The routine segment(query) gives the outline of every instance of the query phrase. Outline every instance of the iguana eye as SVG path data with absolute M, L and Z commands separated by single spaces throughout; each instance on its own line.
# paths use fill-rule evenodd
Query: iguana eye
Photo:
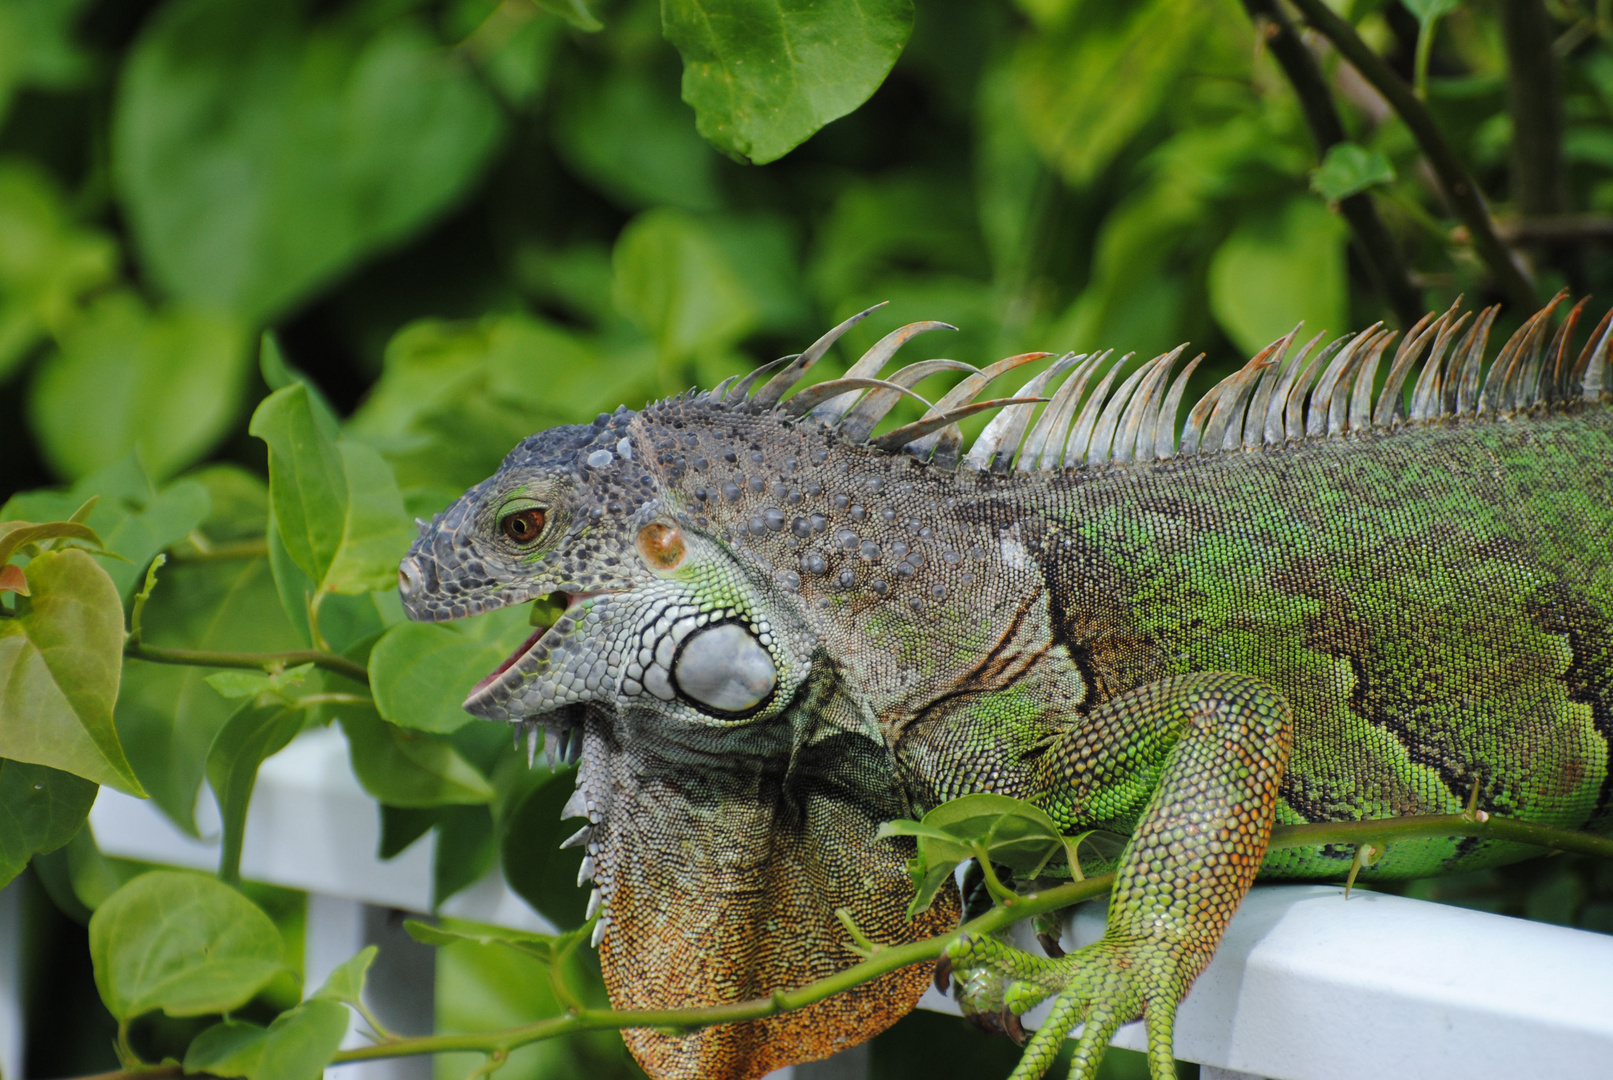
M 499 521 L 499 531 L 505 538 L 516 544 L 524 546 L 535 542 L 543 530 L 546 518 L 545 511 L 539 508 L 530 508 L 505 515 Z

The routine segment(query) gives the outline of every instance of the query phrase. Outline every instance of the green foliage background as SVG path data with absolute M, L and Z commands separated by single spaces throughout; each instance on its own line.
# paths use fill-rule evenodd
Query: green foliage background
M 339 723 L 383 818 L 388 854 L 437 829 L 439 900 L 499 863 L 515 889 L 564 927 L 581 921 L 575 854 L 555 855 L 568 779 L 528 769 L 500 732 L 467 723 L 456 702 L 524 633 L 524 610 L 442 627 L 405 625 L 390 584 L 411 525 L 486 475 L 526 433 L 747 371 L 872 303 L 890 301 L 812 375 L 828 378 L 899 322 L 940 318 L 960 331 L 909 346 L 977 364 L 1031 349 L 1114 347 L 1150 355 L 1188 339 L 1209 352 L 1203 387 L 1298 321 L 1337 332 L 1391 316 L 1335 202 L 1367 191 L 1429 307 L 1500 298 L 1442 203 L 1403 121 L 1317 41 L 1351 140 L 1320 160 L 1293 91 L 1234 0 L 609 0 L 0 0 L 0 545 L 9 534 L 32 596 L 1 592 L 3 662 L 70 643 L 79 675 L 0 702 L 0 879 L 20 872 L 54 902 L 40 917 L 36 1015 L 34 1076 L 108 1068 L 113 1021 L 87 987 L 90 935 L 75 927 L 140 869 L 104 859 L 80 825 L 98 782 L 148 794 L 180 828 L 194 832 L 197 793 L 208 784 L 237 832 L 258 762 L 309 724 Z M 1510 101 L 1498 1 L 1362 3 L 1339 6 L 1397 71 L 1426 85 L 1427 104 L 1501 219 L 1577 212 L 1569 239 L 1519 248 L 1543 295 L 1563 284 L 1606 293 L 1613 265 L 1601 243 L 1613 205 L 1613 63 L 1605 5 L 1559 0 L 1545 6 L 1561 88 L 1563 182 L 1552 207 L 1519 195 L 1514 130 L 1540 121 Z M 439 1020 L 449 1028 L 504 1026 L 554 1011 L 530 958 L 461 940 L 439 953 Z M 1613 917 L 1598 871 L 1560 859 L 1554 867 L 1420 887 L 1424 893 L 1608 929 Z M 1014 1051 L 935 1017 L 914 1017 L 874 1047 L 877 1076 L 919 1076 L 965 1060 L 1005 1073 Z M 118 660 L 136 606 L 146 647 L 257 654 L 320 650 L 369 671 L 374 693 L 330 667 L 260 672 Z M 296 902 L 249 886 L 286 941 L 287 971 L 257 952 L 246 991 L 263 1021 L 298 1002 Z M 601 1035 L 523 1051 L 504 1076 L 628 1075 L 618 1039 Z M 197 1053 L 213 1063 L 326 1031 L 332 990 L 261 1034 L 220 1025 Z M 229 995 L 135 1021 L 126 1036 L 144 1055 L 181 1054 Z M 95 556 L 6 523 L 66 521 L 90 498 Z

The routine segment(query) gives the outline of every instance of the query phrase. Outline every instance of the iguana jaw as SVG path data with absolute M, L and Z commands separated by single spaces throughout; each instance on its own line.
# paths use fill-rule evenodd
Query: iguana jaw
M 608 591 L 568 593 L 557 591 L 549 595 L 548 599 L 559 599 L 564 605 L 562 613 L 555 623 L 547 627 L 539 627 L 496 668 L 474 686 L 462 706 L 475 715 L 482 715 L 476 708 L 477 702 L 486 697 L 490 687 L 502 681 L 508 672 L 522 662 L 535 648 L 552 649 L 559 645 L 565 634 L 555 634 L 556 627 L 573 615 L 579 605 L 598 596 L 607 595 Z

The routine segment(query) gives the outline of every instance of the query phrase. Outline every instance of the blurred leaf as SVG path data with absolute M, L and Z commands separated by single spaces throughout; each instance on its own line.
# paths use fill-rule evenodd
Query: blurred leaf
M 393 463 L 405 488 L 439 487 L 446 501 L 490 474 L 521 439 L 550 424 L 584 422 L 622 402 L 635 407 L 656 391 L 654 355 L 648 349 L 605 356 L 583 337 L 529 316 L 503 316 L 472 323 L 417 322 L 401 330 L 388 345 L 382 377 L 350 422 L 349 435 L 376 447 Z
M 225 1020 L 198 1034 L 185 1055 L 184 1067 L 187 1073 L 204 1073 L 225 1077 L 245 1077 L 249 1080 L 318 1080 L 338 1050 L 349 1025 L 349 1012 L 337 1002 L 317 999 L 306 1002 L 276 1017 L 267 1029 L 238 1020 Z
M 72 774 L 43 766 L 0 759 L 0 888 L 10 882 L 36 853 L 53 851 L 67 843 L 82 826 L 99 789 L 96 784 Z
M 531 0 L 537 7 L 556 14 L 576 28 L 583 31 L 592 32 L 602 29 L 603 25 L 592 13 L 582 0 Z
M 678 210 L 662 209 L 642 213 L 622 231 L 612 256 L 615 273 L 613 296 L 617 307 L 655 340 L 664 365 L 678 365 L 700 353 L 725 349 L 745 335 L 755 324 L 757 314 L 750 295 L 721 248 L 697 218 Z
M 135 877 L 97 909 L 89 924 L 89 942 L 96 983 L 105 1005 L 120 1022 L 159 1009 L 176 1018 L 231 1011 L 246 1003 L 282 969 L 283 942 L 271 919 L 240 893 L 212 877 L 192 872 L 157 870 Z
M 41 553 L 27 567 L 32 596 L 17 599 L 17 616 L 0 620 L 0 717 L 0 757 L 53 767 L 141 796 L 145 794 L 126 759 L 113 724 L 113 705 L 117 696 L 124 635 L 123 610 L 112 581 L 90 555 L 75 549 Z
M 561 102 L 554 128 L 556 146 L 569 166 L 618 202 L 633 209 L 665 205 L 692 210 L 711 210 L 721 203 L 715 171 L 718 158 L 697 133 L 688 112 L 645 71 L 628 68 L 603 69 L 596 80 L 573 89 Z
M 67 539 L 83 541 L 97 548 L 102 547 L 100 539 L 94 530 L 82 523 L 70 521 L 56 521 L 37 524 L 25 521 L 0 521 L 0 564 L 8 563 L 25 545 L 41 544 L 51 541 Z
M 1371 150 L 1354 143 L 1346 141 L 1333 145 L 1327 152 L 1321 165 L 1311 174 L 1311 189 L 1326 199 L 1335 202 L 1374 186 L 1393 182 L 1396 174 L 1387 158 L 1381 151 Z
M 1046 157 L 1072 185 L 1082 186 L 1093 180 L 1134 136 L 1159 115 L 1161 106 L 1191 65 L 1202 65 L 1218 6 L 1198 0 L 1094 0 L 1075 5 L 1065 23 L 1025 37 L 1015 55 L 1012 70 L 1027 131 Z
M 358 1006 L 361 1001 L 369 968 L 375 960 L 378 950 L 376 946 L 370 945 L 336 967 L 312 997 L 318 1000 L 328 1000 Z
M 817 235 L 810 272 L 813 289 L 826 306 L 838 309 L 850 298 L 888 289 L 893 278 L 915 279 L 939 271 L 983 280 L 989 272 L 988 256 L 978 235 L 969 188 L 951 178 L 907 175 L 848 183 Z M 924 318 L 940 318 L 945 316 L 930 314 Z
M 14 565 L 0 566 L 0 592 L 10 592 L 24 596 L 29 595 L 29 590 L 24 572 L 21 567 Z
M 58 853 L 66 856 L 67 871 L 73 894 L 90 912 L 96 910 L 120 888 L 140 872 L 134 864 L 114 861 L 101 852 L 95 840 L 91 825 L 87 822 Z
M 384 719 L 403 727 L 444 734 L 456 730 L 472 719 L 461 705 L 472 688 L 501 664 L 531 634 L 525 606 L 515 605 L 451 623 L 403 623 L 389 629 L 380 639 L 370 657 L 370 669 L 377 707 Z
M 1325 330 L 1340 331 L 1346 326 L 1348 286 L 1345 264 L 1346 228 L 1340 219 L 1316 200 L 1296 197 L 1275 213 L 1258 215 L 1242 221 L 1216 252 L 1207 274 L 1211 310 L 1229 337 L 1249 356 L 1291 330 L 1302 319 L 1313 332 Z
M 1461 5 L 1462 0 L 1402 0 L 1406 8 L 1424 25 L 1431 23 L 1443 16 L 1457 10 Z
M 6 238 L 0 246 L 0 380 L 4 379 L 47 334 L 67 327 L 86 294 L 116 279 L 118 258 L 117 246 L 104 234 L 75 225 L 53 180 L 27 160 L 0 162 L 0 235 Z M 23 0 L 0 6 L 0 115 L 4 115 L 9 79 L 15 79 L 17 70 L 6 70 L 28 54 L 7 45 L 7 34 L 17 32 L 12 20 L 31 12 L 50 10 L 70 13 L 77 5 L 46 0 Z
M 378 846 L 378 857 L 384 860 L 393 858 L 411 846 L 432 829 L 440 818 L 439 808 L 402 808 L 381 804 L 379 808 L 381 821 L 381 834 Z
M 250 323 L 266 322 L 372 253 L 411 234 L 462 195 L 482 171 L 500 140 L 504 122 L 488 92 L 411 17 L 383 17 L 363 4 L 316 26 L 305 25 L 305 4 L 241 4 L 228 0 L 174 0 L 149 21 L 124 68 L 113 125 L 114 174 L 141 253 L 154 278 L 179 298 L 235 311 Z
M 447 807 L 436 825 L 437 837 L 433 859 L 432 908 L 437 908 L 451 896 L 477 882 L 492 868 L 498 853 L 491 814 L 485 805 Z
M 814 314 L 808 304 L 800 271 L 799 243 L 795 224 L 781 214 L 769 212 L 715 214 L 702 217 L 702 222 L 747 291 L 756 314 L 757 329 L 778 332 L 799 331 L 812 332 Z
M 83 83 L 92 71 L 91 59 L 75 39 L 75 28 L 87 0 L 7 0 L 0 8 L 0 121 L 4 120 L 12 95 L 19 89 L 34 87 L 58 91 L 75 88 Z
M 339 443 L 304 385 L 299 382 L 272 393 L 255 411 L 249 430 L 270 446 L 270 495 L 281 539 L 293 561 L 317 583 L 317 592 L 357 595 L 393 586 L 398 562 L 413 536 L 391 471 L 376 452 L 363 444 Z
M 61 333 L 61 350 L 47 358 L 33 384 L 28 411 L 45 457 L 58 473 L 74 480 L 136 451 L 153 476 L 164 478 L 191 464 L 211 449 L 237 415 L 249 364 L 241 329 L 228 319 L 190 309 L 175 308 L 152 312 L 132 293 L 118 292 L 99 301 Z
M 814 4 L 787 0 L 662 0 L 663 32 L 684 60 L 683 100 L 695 109 L 699 133 L 718 149 L 736 159 L 761 165 L 778 159 L 826 124 L 856 109 L 880 86 L 898 57 L 913 27 L 912 0 L 818 0 Z
M 218 802 L 223 834 L 219 877 L 228 884 L 238 884 L 240 879 L 240 861 L 247 814 L 258 771 L 263 761 L 286 746 L 302 727 L 304 714 L 279 702 L 263 704 L 250 700 L 242 704 L 218 732 L 208 752 L 205 773 Z
M 444 739 L 407 730 L 385 722 L 371 709 L 343 706 L 338 717 L 350 745 L 352 763 L 357 778 L 368 793 L 381 802 L 393 807 L 414 808 L 487 803 L 495 794 L 487 780 Z

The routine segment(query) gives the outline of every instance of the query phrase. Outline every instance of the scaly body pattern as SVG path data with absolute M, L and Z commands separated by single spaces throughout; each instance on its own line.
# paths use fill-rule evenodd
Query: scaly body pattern
M 1400 341 L 1377 327 L 1331 345 L 1283 338 L 1194 404 L 1176 437 L 1186 375 L 1179 350 L 1134 368 L 1107 355 L 1015 356 L 981 371 L 943 360 L 880 371 L 927 322 L 891 332 L 842 379 L 794 390 L 802 374 L 849 324 L 744 382 L 536 434 L 422 532 L 399 577 L 410 615 L 442 620 L 559 593 L 567 611 L 471 693 L 470 712 L 549 734 L 580 763 L 573 802 L 600 913 L 594 938 L 617 1006 L 665 1008 L 757 997 L 836 972 L 858 959 L 836 908 L 878 942 L 907 941 L 955 926 L 959 900 L 949 893 L 911 922 L 905 841 L 876 839 L 879 824 L 972 792 L 992 791 L 1036 802 L 1070 832 L 1100 827 L 1126 834 L 1104 939 L 1066 958 L 1034 958 L 992 939 L 962 939 L 949 952 L 964 1007 L 986 1017 L 1057 998 L 1019 1070 L 1036 1076 L 1083 1017 L 1072 1076 L 1090 1077 L 1118 1024 L 1145 1018 L 1155 1078 L 1171 1077 L 1171 1017 L 1255 876 L 1343 877 L 1354 851 L 1322 847 L 1264 854 L 1272 824 L 1482 810 L 1599 831 L 1613 819 L 1613 411 L 1608 404 L 1609 320 L 1574 351 L 1576 308 L 1553 335 L 1548 307 L 1485 362 L 1492 311 L 1427 318 Z M 628 1031 L 630 1048 L 656 1078 L 748 1078 L 867 1039 L 914 1006 L 931 973 L 908 968 L 793 1014 L 686 1034 Z M 1406 877 L 1503 863 L 1530 852 L 1501 842 L 1427 840 L 1395 844 L 1367 875 Z M 961 368 L 964 378 L 919 421 L 872 440 L 875 424 L 924 376 Z M 992 378 L 1038 358 L 1053 361 L 1011 400 L 973 402 Z M 967 453 L 956 420 L 983 408 L 996 413 Z

